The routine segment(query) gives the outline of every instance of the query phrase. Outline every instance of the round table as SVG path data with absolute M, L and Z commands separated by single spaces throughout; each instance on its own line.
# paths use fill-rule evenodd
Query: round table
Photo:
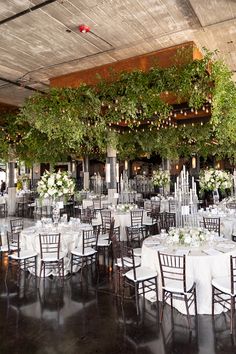
M 203 221 L 203 217 L 220 218 L 220 231 L 221 235 L 222 235 L 229 240 L 233 239 L 232 238 L 232 234 L 236 234 L 236 218 L 235 211 L 233 210 L 228 210 L 228 212 L 227 213 L 216 209 L 211 209 L 213 210 L 209 210 L 205 211 L 201 210 L 198 213 L 198 219 L 199 221 Z
M 165 253 L 186 254 L 186 275 L 192 278 L 196 282 L 198 314 L 211 314 L 212 297 L 211 284 L 212 278 L 218 276 L 228 276 L 230 273 L 230 255 L 236 256 L 236 243 L 220 238 L 216 238 L 213 245 L 206 244 L 198 248 L 196 247 L 172 246 L 165 243 L 164 239 L 159 235 L 148 237 L 144 242 L 142 248 L 142 266 L 146 266 L 156 270 L 159 276 L 158 276 L 160 299 L 161 297 L 161 280 L 158 256 L 158 251 Z M 174 307 L 182 313 L 186 313 L 184 301 L 180 301 L 174 300 Z M 220 305 L 215 305 L 215 313 L 220 313 L 224 310 Z M 190 313 L 194 315 L 194 309 L 190 307 Z
M 130 211 L 124 212 L 120 211 L 116 211 L 112 210 L 112 217 L 114 217 L 115 221 L 115 227 L 120 227 L 120 240 L 123 241 L 127 241 L 126 229 L 126 226 L 130 226 L 131 224 L 131 218 Z M 147 213 L 144 209 L 143 218 L 143 223 L 145 224 L 146 220 L 147 221 L 151 222 L 151 218 L 147 217 Z M 97 220 L 97 224 L 101 224 L 101 217 L 100 214 Z M 93 225 L 95 225 L 94 222 Z
M 70 270 L 70 253 L 72 249 L 79 246 L 82 242 L 81 234 L 83 229 L 92 229 L 92 226 L 87 224 L 82 224 L 78 223 L 59 223 L 57 227 L 52 224 L 46 225 L 43 227 L 39 223 L 32 227 L 26 228 L 21 231 L 21 248 L 25 250 L 33 250 L 39 254 L 40 254 L 40 247 L 39 234 L 61 233 L 61 251 L 65 254 L 64 263 L 64 273 L 67 274 Z M 38 257 L 38 274 L 40 269 L 40 257 Z M 49 276 L 50 274 L 57 275 L 55 272 L 51 272 L 46 275 Z

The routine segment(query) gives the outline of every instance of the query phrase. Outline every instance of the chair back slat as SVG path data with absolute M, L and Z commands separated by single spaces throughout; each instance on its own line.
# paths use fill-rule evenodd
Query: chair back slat
M 165 227 L 167 231 L 168 231 L 170 227 L 176 227 L 176 214 L 173 212 L 166 212 L 165 215 Z
M 143 210 L 132 210 L 130 211 L 131 221 L 131 226 L 133 227 L 137 226 L 141 226 L 143 223 Z
M 87 223 L 91 224 L 92 222 L 93 217 L 94 219 L 94 213 L 95 213 L 93 208 L 89 207 L 88 207 L 84 209 L 82 209 L 81 216 L 81 222 L 83 223 Z
M 134 256 L 133 249 L 124 245 L 122 245 L 120 250 L 121 262 L 122 266 L 122 270 L 123 274 L 128 270 L 132 270 L 134 279 L 135 280 L 137 279 L 136 274 L 135 258 Z
M 101 198 L 96 198 L 98 199 L 93 199 L 93 208 L 96 209 L 101 209 Z
M 236 256 L 232 256 L 231 254 L 230 259 L 230 269 L 231 285 L 231 292 L 233 295 L 236 291 Z
M 228 202 L 226 205 L 227 208 L 230 209 L 236 209 L 236 202 Z
M 140 248 L 142 245 L 144 239 L 144 235 L 140 230 L 139 228 L 134 228 L 126 226 L 125 228 L 127 239 L 128 245 L 132 247 L 136 247 Z
M 204 226 L 207 230 L 217 232 L 219 236 L 220 234 L 220 218 L 218 217 L 214 218 L 210 217 L 203 217 L 203 220 Z
M 109 231 L 110 230 L 111 218 L 111 210 L 103 209 L 100 211 L 101 216 L 102 226 L 102 227 L 103 232 Z
M 166 285 L 166 281 L 170 280 L 180 282 L 183 284 L 183 288 L 185 292 L 186 290 L 186 276 L 185 267 L 186 269 L 185 262 L 185 255 L 182 256 L 170 254 L 166 254 L 159 252 L 158 253 L 159 263 L 160 265 L 161 275 L 163 287 L 167 286 Z
M 89 247 L 96 249 L 97 247 L 97 232 L 99 232 L 92 229 L 90 230 L 83 230 L 82 233 L 82 253 L 84 254 L 86 250 L 86 248 L 90 248 Z
M 14 233 L 19 232 L 23 230 L 23 219 L 12 219 L 14 220 L 10 220 L 10 229 L 12 233 Z
M 40 252 L 41 258 L 45 258 L 44 257 L 46 254 L 51 255 L 56 255 L 59 260 L 60 246 L 61 238 L 61 234 L 59 233 L 51 233 L 49 234 L 39 234 L 40 246 Z
M 10 254 L 14 251 L 16 251 L 18 256 L 20 255 L 20 232 L 11 232 L 7 231 L 7 237 L 8 253 Z

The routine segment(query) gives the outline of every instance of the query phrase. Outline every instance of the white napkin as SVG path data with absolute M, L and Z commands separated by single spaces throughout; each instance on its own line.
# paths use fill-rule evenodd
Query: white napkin
M 149 245 L 156 244 L 156 245 L 160 244 L 160 241 L 155 239 L 148 239 L 144 241 L 145 245 Z
M 228 243 L 223 244 L 225 243 L 219 243 L 221 244 L 217 245 L 218 247 L 226 249 L 231 249 L 235 247 L 236 245 L 232 244 L 226 244 Z
M 151 248 L 156 250 L 159 251 L 164 251 L 168 249 L 167 247 L 160 245 L 150 245 Z
M 207 248 L 209 249 L 202 250 L 202 252 L 208 255 L 217 255 L 223 253 L 213 248 Z
M 176 253 L 175 251 L 176 255 L 182 256 L 185 255 L 187 255 L 189 254 L 189 250 L 187 249 L 178 249 L 177 251 L 176 249 Z

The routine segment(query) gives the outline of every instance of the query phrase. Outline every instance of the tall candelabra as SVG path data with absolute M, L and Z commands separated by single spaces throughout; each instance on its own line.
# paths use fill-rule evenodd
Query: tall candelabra
M 236 197 L 236 171 L 234 168 L 233 175 L 233 196 Z
M 176 207 L 176 221 L 177 227 L 182 227 L 187 225 L 190 226 L 198 226 L 197 218 L 198 202 L 198 198 L 196 188 L 196 184 L 193 176 L 191 179 L 191 184 L 190 181 L 189 174 L 184 165 L 182 170 L 176 181 L 174 191 Z

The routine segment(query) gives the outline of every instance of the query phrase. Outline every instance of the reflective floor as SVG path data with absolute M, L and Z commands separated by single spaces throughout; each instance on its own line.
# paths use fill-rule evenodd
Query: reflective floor
M 99 279 L 96 272 L 85 274 L 81 283 L 80 272 L 65 280 L 63 288 L 57 280 L 49 278 L 37 288 L 33 277 L 22 275 L 19 288 L 16 284 L 16 276 L 15 272 L 9 272 L 6 280 L 7 258 L 2 258 L 0 265 L 0 354 L 90 354 L 94 353 L 109 354 L 144 353 L 142 354 L 197 353 L 205 354 L 226 353 L 231 354 L 236 353 L 236 338 L 229 333 L 229 320 L 228 315 L 217 315 L 213 323 L 211 316 L 199 315 L 196 322 L 192 316 L 192 333 L 188 330 L 186 317 L 175 310 L 171 316 L 170 308 L 166 308 L 162 327 L 159 324 L 157 306 L 141 299 L 140 303 L 141 315 L 137 316 L 134 301 L 126 300 L 123 304 L 114 294 L 111 274 L 103 273 L 103 269 L 99 268 Z

